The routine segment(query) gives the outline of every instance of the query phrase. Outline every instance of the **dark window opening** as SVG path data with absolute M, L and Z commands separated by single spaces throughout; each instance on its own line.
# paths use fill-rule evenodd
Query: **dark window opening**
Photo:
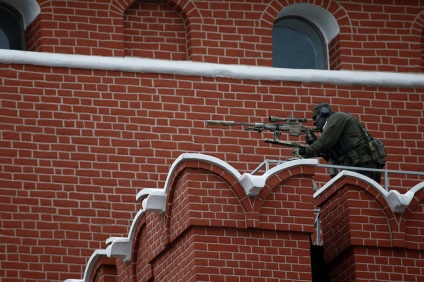
M 21 14 L 13 8 L 1 2 L 0 7 L 0 49 L 4 49 L 23 50 L 24 44 L 23 34 L 24 34 L 23 24 L 23 20 Z
M 273 43 L 273 67 L 301 69 L 328 69 L 327 48 L 323 35 L 315 25 L 306 19 L 299 17 L 284 17 L 275 21 L 272 33 Z

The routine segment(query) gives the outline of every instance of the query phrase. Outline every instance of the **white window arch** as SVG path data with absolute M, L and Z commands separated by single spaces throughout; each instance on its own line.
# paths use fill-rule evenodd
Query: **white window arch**
M 7 4 L 17 10 L 22 16 L 24 28 L 25 30 L 29 25 L 40 13 L 40 8 L 36 0 L 0 0 L 0 5 L 3 3 Z
M 274 22 L 273 33 L 273 66 L 278 67 L 308 69 L 329 69 L 329 62 L 328 45 L 340 32 L 339 26 L 333 15 L 326 10 L 316 5 L 304 3 L 300 3 L 286 6 L 279 14 Z
M 0 49 L 8 49 L 25 50 L 25 45 L 24 41 L 25 35 L 25 30 L 33 20 L 37 17 L 40 12 L 40 8 L 36 0 L 0 0 Z

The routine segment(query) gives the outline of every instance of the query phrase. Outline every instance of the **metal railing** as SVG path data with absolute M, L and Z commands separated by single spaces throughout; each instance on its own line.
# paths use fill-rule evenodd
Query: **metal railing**
M 355 171 L 377 171 L 381 172 L 384 176 L 384 187 L 387 192 L 389 189 L 389 176 L 388 178 L 389 173 L 394 174 L 404 174 L 413 175 L 424 176 L 424 172 L 401 170 L 378 169 L 370 168 L 356 167 L 336 165 L 322 164 L 317 164 L 317 167 L 329 168 L 346 170 Z M 265 171 L 268 171 L 270 168 L 270 164 L 273 164 L 278 165 L 286 162 L 288 161 L 274 160 L 266 160 L 260 164 L 251 174 L 255 174 L 259 171 L 265 166 Z
M 314 225 L 316 232 L 316 245 L 321 245 L 321 235 L 320 220 L 320 216 L 321 212 L 319 208 L 316 208 L 315 207 L 314 212 L 316 215 L 314 223 Z M 312 235 L 311 236 L 312 238 Z
M 328 169 L 332 168 L 333 169 L 338 169 L 354 171 L 377 171 L 381 172 L 384 176 L 384 187 L 387 192 L 388 190 L 389 180 L 388 173 L 395 174 L 404 174 L 413 175 L 424 176 L 424 172 L 410 171 L 400 170 L 378 169 L 366 168 L 345 166 L 324 164 L 317 164 L 317 167 L 322 167 Z M 314 225 L 316 232 L 316 244 L 321 245 L 321 237 L 320 214 L 321 212 L 319 208 L 315 208 L 314 212 L 316 215 Z M 260 164 L 251 174 L 255 174 L 261 170 L 265 165 L 265 171 L 269 170 L 271 164 L 278 165 L 288 161 L 274 160 L 266 160 Z M 314 186 L 314 190 L 318 190 L 318 185 L 313 181 Z

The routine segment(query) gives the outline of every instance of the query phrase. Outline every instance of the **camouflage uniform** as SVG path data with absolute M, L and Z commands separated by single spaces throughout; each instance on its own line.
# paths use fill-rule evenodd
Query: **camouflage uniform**
M 369 168 L 376 168 L 378 169 L 382 167 L 380 163 L 374 160 L 366 144 L 366 141 L 355 117 L 349 114 L 341 112 L 331 112 L 326 121 L 322 129 L 322 133 L 320 138 L 307 147 L 304 153 L 306 157 L 313 157 L 328 154 L 341 165 L 346 166 L 351 166 Z M 372 171 L 355 171 L 376 180 L 375 181 L 380 184 L 381 173 Z

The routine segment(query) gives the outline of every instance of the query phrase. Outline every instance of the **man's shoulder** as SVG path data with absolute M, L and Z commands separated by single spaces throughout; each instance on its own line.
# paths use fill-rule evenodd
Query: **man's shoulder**
M 352 118 L 352 115 L 348 113 L 344 112 L 334 112 L 330 117 L 337 119 L 348 119 Z
M 328 119 L 328 124 L 331 125 L 339 126 L 343 126 L 352 122 L 350 121 L 353 120 L 353 116 L 351 114 L 344 112 L 334 112 L 333 115 L 332 113 Z

